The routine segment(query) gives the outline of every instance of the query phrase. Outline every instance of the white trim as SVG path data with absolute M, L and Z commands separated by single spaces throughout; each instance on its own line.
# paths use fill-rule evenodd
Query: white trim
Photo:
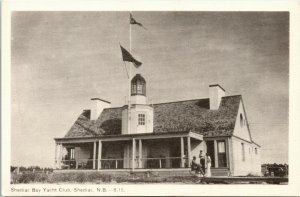
M 101 164 L 102 152 L 102 144 L 101 140 L 99 140 L 98 145 L 98 170 L 102 169 L 101 168 Z
M 191 132 L 190 131 L 189 136 L 195 139 L 197 139 L 201 141 L 203 141 L 203 135 L 197 133 Z
M 184 167 L 184 162 L 183 158 L 184 156 L 184 142 L 183 137 L 180 138 L 181 150 L 181 167 Z
M 187 144 L 188 156 L 187 154 L 188 158 L 188 162 L 187 160 L 188 164 L 188 167 L 190 167 L 191 155 L 191 140 L 189 135 L 187 138 Z

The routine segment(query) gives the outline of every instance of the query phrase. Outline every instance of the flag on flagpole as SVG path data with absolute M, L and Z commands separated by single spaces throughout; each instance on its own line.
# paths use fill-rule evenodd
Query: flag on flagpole
M 138 22 L 134 19 L 132 14 L 130 12 L 130 24 L 134 25 L 135 24 L 145 29 L 147 29 L 143 26 L 144 25 Z
M 141 66 L 143 64 L 137 60 L 124 48 L 120 45 L 120 49 L 121 47 L 123 61 L 132 62 L 135 66 L 137 68 Z

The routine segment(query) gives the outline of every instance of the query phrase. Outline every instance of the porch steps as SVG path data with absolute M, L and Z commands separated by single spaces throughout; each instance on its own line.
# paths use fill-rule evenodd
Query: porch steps
M 229 173 L 229 169 L 225 168 L 224 169 L 220 168 L 222 169 L 218 168 L 212 168 L 211 171 L 211 175 L 214 176 L 220 177 L 225 176 L 229 176 L 230 172 Z

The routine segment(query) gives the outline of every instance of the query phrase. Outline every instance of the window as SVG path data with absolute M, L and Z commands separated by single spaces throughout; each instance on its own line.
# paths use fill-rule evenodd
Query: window
M 75 158 L 75 149 L 73 148 L 67 148 L 66 151 L 67 151 L 64 159 L 67 160 L 74 160 Z
M 138 114 L 138 125 L 145 125 L 145 114 Z
M 243 127 L 244 121 L 243 116 L 244 115 L 240 114 L 240 126 Z
M 218 144 L 218 153 L 225 153 L 225 142 L 223 141 L 219 141 Z
M 242 161 L 245 161 L 245 150 L 244 143 L 241 143 L 242 149 Z
M 132 87 L 132 94 L 136 94 L 137 92 L 137 88 L 135 84 L 133 84 Z
M 75 159 L 75 149 L 73 147 L 70 152 L 71 154 L 70 155 L 70 159 L 73 160 Z
M 139 84 L 138 83 L 137 90 L 137 94 L 143 94 L 143 85 Z
M 226 151 L 225 140 L 218 140 L 217 143 L 218 160 L 218 167 L 227 167 L 227 162 Z
M 257 148 L 255 148 L 255 154 L 258 154 Z

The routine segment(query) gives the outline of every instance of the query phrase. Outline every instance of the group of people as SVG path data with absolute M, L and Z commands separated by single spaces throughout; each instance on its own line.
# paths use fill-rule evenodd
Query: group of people
M 200 162 L 197 162 L 197 160 L 196 156 L 193 156 L 193 159 L 191 165 L 192 170 L 195 170 L 196 173 L 206 177 L 210 177 L 211 175 L 211 159 L 207 152 L 205 156 L 204 157 L 202 149 L 200 152 L 199 156 Z

